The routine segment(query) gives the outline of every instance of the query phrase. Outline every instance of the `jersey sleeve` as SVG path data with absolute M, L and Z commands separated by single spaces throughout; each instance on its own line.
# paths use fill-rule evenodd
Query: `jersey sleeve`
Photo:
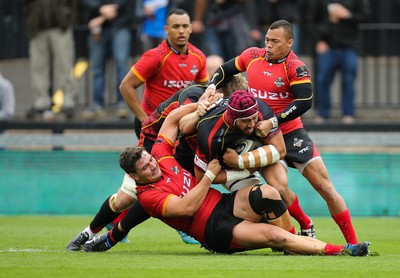
M 288 67 L 288 74 L 290 85 L 291 86 L 298 84 L 311 83 L 311 80 L 309 71 L 305 64 L 298 59 L 294 59 L 287 65 Z
M 151 155 L 158 161 L 159 161 L 163 158 L 170 156 L 173 156 L 173 151 L 174 143 L 167 138 L 161 134 L 158 134 L 157 139 L 155 143 L 152 148 Z
M 250 64 L 252 60 L 258 58 L 259 56 L 260 49 L 256 47 L 252 47 L 243 51 L 235 60 L 235 65 L 237 69 L 241 72 L 247 71 L 247 68 L 249 64 Z
M 160 56 L 156 54 L 155 49 L 151 49 L 151 50 L 146 51 L 136 63 L 131 67 L 131 71 L 143 82 L 146 83 L 148 79 L 150 79 L 153 75 L 157 73 L 161 63 Z
M 155 217 L 165 216 L 166 208 L 168 202 L 170 198 L 171 198 L 176 195 L 166 192 L 165 192 L 157 188 L 154 188 L 147 190 L 140 194 L 140 202 L 149 214 L 150 216 Z

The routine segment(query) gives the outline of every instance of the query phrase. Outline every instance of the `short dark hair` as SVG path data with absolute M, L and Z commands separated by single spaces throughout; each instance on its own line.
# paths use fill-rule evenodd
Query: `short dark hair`
M 279 28 L 283 28 L 285 32 L 288 39 L 294 39 L 294 35 L 293 28 L 292 24 L 285 20 L 279 20 L 274 22 L 270 25 L 269 29 L 273 30 Z
M 127 147 L 120 153 L 119 162 L 120 167 L 128 174 L 132 173 L 136 173 L 136 169 L 135 164 L 141 159 L 144 148 L 142 147 Z
M 175 14 L 178 15 L 182 15 L 187 14 L 190 19 L 190 16 L 187 11 L 186 11 L 182 9 L 171 9 L 168 13 L 166 18 L 168 19 L 171 15 Z

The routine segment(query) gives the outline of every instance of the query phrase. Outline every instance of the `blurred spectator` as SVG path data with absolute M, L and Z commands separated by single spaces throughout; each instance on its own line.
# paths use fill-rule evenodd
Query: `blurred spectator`
M 4 78 L 1 72 L 0 73 L 0 121 L 10 121 L 14 115 L 15 111 L 15 99 L 14 88 L 12 84 L 8 79 Z
M 80 0 L 87 15 L 88 23 L 88 27 L 90 31 L 88 40 L 90 69 L 92 76 L 92 101 L 83 114 L 84 119 L 88 120 L 92 120 L 98 117 L 103 117 L 107 114 L 105 101 L 106 69 L 106 65 L 110 52 L 116 67 L 116 82 L 115 87 L 117 108 L 116 113 L 119 118 L 127 118 L 130 113 L 120 93 L 119 86 L 130 66 L 131 42 L 132 37 L 130 29 L 133 17 L 134 3 L 132 0 Z
M 259 47 L 265 47 L 264 36 L 269 27 L 270 24 L 278 20 L 282 19 L 286 20 L 292 24 L 294 31 L 294 35 L 295 39 L 291 49 L 297 54 L 299 54 L 300 34 L 300 6 L 299 4 L 300 0 L 255 0 L 256 14 L 255 18 L 258 26 L 262 32 L 263 36 L 259 42 Z
M 34 104 L 26 114 L 26 118 L 33 118 L 38 115 L 42 114 L 44 116 L 51 112 L 52 101 L 51 96 L 53 91 L 60 89 L 64 92 L 62 110 L 67 118 L 71 118 L 75 115 L 76 97 L 76 81 L 72 73 L 74 63 L 75 55 L 73 32 L 72 27 L 75 19 L 76 11 L 76 0 L 68 1 L 64 0 L 22 0 L 27 10 L 27 25 L 29 36 L 29 45 L 30 67 L 34 92 Z
M 350 124 L 354 122 L 355 83 L 357 71 L 359 40 L 359 34 L 358 23 L 368 21 L 370 14 L 370 4 L 369 0 L 324 0 L 322 1 L 312 0 L 311 11 L 313 15 L 313 24 L 310 25 L 315 37 L 316 65 L 316 82 L 318 117 L 315 119 L 316 123 L 322 123 L 330 118 L 331 101 L 330 100 L 330 89 L 337 71 L 341 72 L 342 112 L 342 122 L 346 124 Z
M 192 28 L 194 33 L 200 33 L 204 32 L 203 37 L 203 48 L 206 55 L 217 55 L 221 57 L 226 61 L 234 57 L 239 54 L 248 47 L 255 44 L 250 36 L 251 30 L 249 21 L 246 15 L 248 0 L 237 1 L 225 0 L 196 0 L 195 4 L 194 19 L 192 23 Z
M 223 58 L 217 55 L 210 55 L 206 57 L 206 66 L 208 74 L 210 77 L 211 78 L 214 73 L 218 68 L 218 67 L 224 63 L 224 62 Z
M 139 30 L 140 35 L 141 48 L 142 52 L 150 49 L 155 47 L 161 43 L 166 37 L 164 27 L 166 24 L 166 18 L 168 10 L 168 0 L 136 0 L 142 3 L 141 5 L 136 5 L 137 9 L 141 9 L 140 11 L 136 11 L 136 15 L 142 14 L 143 21 Z

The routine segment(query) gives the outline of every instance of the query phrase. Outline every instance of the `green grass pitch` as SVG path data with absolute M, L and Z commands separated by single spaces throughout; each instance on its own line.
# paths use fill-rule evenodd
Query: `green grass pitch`
M 187 245 L 182 242 L 176 231 L 157 220 L 151 219 L 133 229 L 129 235 L 130 243 L 120 243 L 107 253 L 65 252 L 66 244 L 90 222 L 92 216 L 39 216 L 0 216 L 0 277 L 253 277 L 325 277 L 400 277 L 400 218 L 352 218 L 360 241 L 371 241 L 371 253 L 369 257 L 287 256 L 279 252 L 274 253 L 269 249 L 265 249 L 228 255 L 212 254 L 196 245 Z M 334 243 L 344 243 L 344 239 L 331 218 L 313 218 L 318 239 Z

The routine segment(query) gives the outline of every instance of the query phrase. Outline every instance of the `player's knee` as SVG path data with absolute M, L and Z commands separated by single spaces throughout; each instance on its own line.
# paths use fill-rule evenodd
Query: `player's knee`
M 118 193 L 112 195 L 109 200 L 109 204 L 112 211 L 113 210 L 115 212 L 121 212 L 126 209 L 132 206 L 135 200 L 135 199 L 130 196 L 127 194 L 122 193 L 122 195 L 119 191 Z
M 278 191 L 281 196 L 284 196 L 288 194 L 290 190 L 289 191 L 288 183 L 287 183 L 283 180 L 275 180 L 271 182 L 269 182 L 270 185 Z
M 284 214 L 288 210 L 285 204 L 281 198 L 279 192 L 275 189 L 266 185 L 262 186 L 255 186 L 250 190 L 249 195 L 249 202 L 251 207 L 255 213 L 261 215 L 265 213 L 269 221 L 278 218 Z M 261 191 L 261 187 L 265 187 L 267 186 L 270 188 L 264 188 Z

